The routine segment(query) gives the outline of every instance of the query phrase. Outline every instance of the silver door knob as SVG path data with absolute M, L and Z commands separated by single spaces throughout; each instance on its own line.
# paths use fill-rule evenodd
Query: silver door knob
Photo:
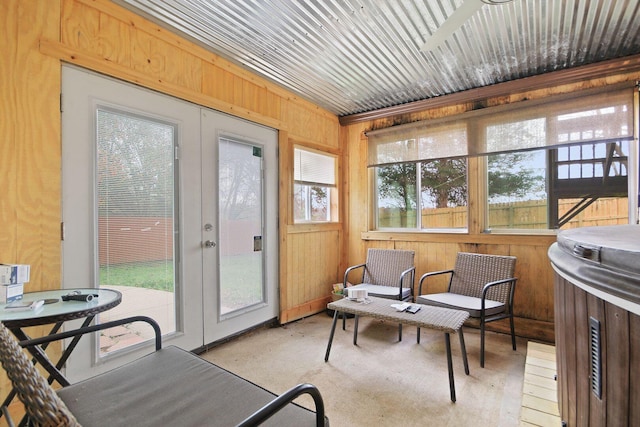
M 216 246 L 216 244 L 215 242 L 210 240 L 206 240 L 204 243 L 204 247 L 207 248 L 212 248 Z

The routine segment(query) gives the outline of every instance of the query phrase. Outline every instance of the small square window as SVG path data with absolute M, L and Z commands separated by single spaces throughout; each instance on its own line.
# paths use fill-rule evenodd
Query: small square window
M 333 222 L 337 221 L 336 158 L 335 156 L 295 147 L 294 152 L 294 190 L 293 199 L 294 205 L 293 210 L 295 223 L 316 222 Z

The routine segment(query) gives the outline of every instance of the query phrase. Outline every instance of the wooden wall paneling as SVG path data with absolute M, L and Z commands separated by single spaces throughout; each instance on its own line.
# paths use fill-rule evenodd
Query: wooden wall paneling
M 414 251 L 414 264 L 416 268 L 416 271 L 413 284 L 414 290 L 414 296 L 416 291 L 419 278 L 418 274 L 419 268 L 419 253 L 420 253 L 418 245 L 416 245 L 410 242 L 406 242 L 398 241 L 400 242 L 395 242 L 394 249 L 399 250 L 410 250 Z
M 606 331 L 607 343 L 610 347 L 607 353 L 606 368 L 603 373 L 609 380 L 603 392 L 607 394 L 606 421 L 607 426 L 618 426 L 627 425 L 630 405 L 629 396 L 630 384 L 629 371 L 630 367 L 629 352 L 629 312 L 610 303 L 605 303 Z
M 516 275 L 518 279 L 514 300 L 514 311 L 516 316 L 552 322 L 553 318 L 553 274 L 547 253 L 549 249 L 545 246 L 523 246 L 511 245 L 509 254 L 517 257 L 516 268 Z
M 233 85 L 228 84 L 232 79 L 232 74 L 225 70 L 210 63 L 205 63 L 203 66 L 203 75 L 202 90 L 203 94 L 216 98 L 228 103 L 233 103 Z
M 100 11 L 92 7 L 77 2 L 73 0 L 61 0 L 62 6 L 60 20 L 61 28 L 60 41 L 68 46 L 88 51 L 99 51 L 98 46 L 100 42 Z M 126 32 L 130 29 L 127 27 Z M 117 46 L 112 47 L 117 49 Z
M 92 52 L 114 63 L 131 67 L 131 42 L 132 32 L 136 30 L 130 24 L 92 7 L 73 0 L 62 0 L 61 26 L 62 30 L 60 41 L 66 45 L 83 51 Z
M 60 288 L 60 211 L 61 207 L 60 170 L 60 121 L 59 116 L 60 66 L 58 60 L 42 56 L 38 50 L 38 42 L 42 37 L 59 38 L 59 22 L 50 15 L 58 16 L 60 12 L 59 2 L 53 2 L 44 8 L 35 3 L 18 0 L 0 1 L 0 33 L 3 41 L 0 45 L 0 54 L 3 59 L 0 63 L 0 109 L 2 116 L 0 127 L 2 138 L 0 145 L 0 184 L 4 190 L 0 201 L 0 223 L 2 230 L 0 241 L 0 262 L 31 264 L 30 282 L 25 285 L 26 292 Z M 0 394 L 6 395 L 11 386 L 3 371 L 0 375 Z M 16 401 L 9 409 L 15 415 L 22 412 L 20 404 Z M 48 352 L 56 357 L 60 354 L 60 345 L 49 347 Z M 41 326 L 31 331 L 37 335 L 46 333 Z
M 288 290 L 286 294 L 286 301 L 282 303 L 282 309 L 281 321 L 286 322 L 324 310 L 330 297 L 331 285 L 338 281 L 339 253 L 335 249 L 339 239 L 339 231 L 334 230 L 330 231 L 292 233 L 288 237 L 288 244 L 289 252 L 287 256 L 294 268 L 289 268 L 287 275 Z
M 140 29 L 136 28 L 131 31 L 131 68 L 149 77 L 164 81 L 195 92 L 201 93 L 202 71 L 201 59 L 154 36 Z M 238 105 L 245 106 L 239 101 Z
M 423 274 L 431 272 L 453 268 L 453 264 L 454 260 L 449 259 L 445 249 L 446 245 L 440 244 L 430 244 L 422 242 L 416 242 L 411 245 L 416 251 L 416 296 L 419 291 L 419 281 Z M 423 288 L 423 294 L 427 289 L 429 293 L 444 292 L 448 281 L 443 277 L 435 277 L 425 281 Z
M 290 198 L 282 196 L 290 193 L 292 184 L 291 179 L 291 164 L 292 150 L 289 146 L 289 140 L 287 131 L 282 130 L 278 132 L 278 166 L 279 170 L 278 183 L 279 186 L 278 191 L 279 196 L 278 205 L 278 218 L 279 240 L 278 248 L 279 252 L 279 270 L 278 274 L 279 278 L 279 319 L 283 319 L 287 308 L 290 306 L 289 295 L 289 287 L 290 267 L 292 264 L 290 247 L 291 243 L 286 231 L 290 220 Z M 220 87 L 217 84 L 210 87 Z
M 484 183 L 477 180 L 468 180 L 467 185 L 468 192 L 467 197 L 468 206 L 467 207 L 467 229 L 470 234 L 478 234 L 483 231 L 485 220 L 484 206 L 479 203 L 479 200 L 487 200 Z M 467 170 L 468 176 L 479 176 L 479 164 L 481 159 L 476 157 L 477 158 L 468 158 L 467 163 Z
M 61 148 L 59 137 L 61 131 L 59 115 L 60 65 L 55 59 L 43 57 L 37 50 L 38 40 L 42 37 L 59 37 L 59 26 L 50 20 L 47 12 L 26 2 L 9 2 L 12 9 L 17 12 L 17 25 L 8 25 L 17 32 L 9 36 L 10 43 L 16 43 L 7 57 L 12 58 L 10 75 L 14 78 L 3 79 L 7 87 L 10 103 L 6 111 L 14 117 L 2 118 L 14 126 L 11 134 L 14 143 L 13 162 L 15 162 L 16 189 L 14 211 L 17 219 L 16 228 L 15 252 L 12 258 L 1 261 L 31 264 L 31 281 L 25 285 L 25 292 L 60 288 L 60 222 L 61 200 L 60 174 L 61 162 L 60 158 Z M 54 3 L 51 7 L 54 13 L 59 13 L 59 5 Z
M 288 103 L 285 115 L 283 116 L 289 125 L 289 131 L 291 135 L 306 139 L 317 141 L 327 146 L 338 148 L 339 124 L 337 117 L 329 119 L 331 123 L 327 124 L 327 116 L 302 104 Z
M 418 296 L 419 288 L 419 281 L 423 274 L 428 273 L 429 255 L 429 246 L 421 242 L 416 242 L 412 248 L 415 252 L 415 261 L 416 267 L 414 289 L 414 295 Z
M 240 77 L 232 74 L 231 79 L 231 86 L 233 89 L 233 93 L 232 104 L 237 105 L 242 105 L 244 98 L 243 94 L 244 84 L 244 80 Z
M 0 199 L 0 222 L 2 229 L 0 236 L 0 262 L 16 262 L 18 258 L 17 248 L 18 220 L 18 181 L 19 177 L 18 152 L 18 145 L 22 137 L 21 130 L 16 128 L 13 124 L 18 122 L 21 111 L 17 108 L 21 94 L 20 87 L 16 84 L 23 70 L 15 62 L 3 60 L 0 63 L 0 73 L 3 77 L 0 81 L 0 110 L 3 116 L 0 122 L 0 134 L 2 138 L 0 145 L 0 159 L 4 160 L 0 167 L 0 186 L 3 190 L 3 195 Z M 20 14 L 18 0 L 0 2 L 0 35 L 4 42 L 0 44 L 0 54 L 2 58 L 10 58 L 15 57 L 24 66 L 25 56 L 21 49 L 24 49 L 24 41 L 19 39 L 18 34 L 22 32 L 21 24 L 18 18 Z

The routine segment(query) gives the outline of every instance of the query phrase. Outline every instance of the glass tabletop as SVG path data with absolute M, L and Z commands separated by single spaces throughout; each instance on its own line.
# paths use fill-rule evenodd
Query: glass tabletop
M 0 305 L 0 320 L 9 328 L 42 325 L 86 317 L 113 308 L 121 302 L 122 298 L 121 292 L 109 289 L 79 288 L 77 289 L 64 289 L 29 293 L 25 293 L 21 301 L 27 303 L 42 300 L 58 300 L 54 302 L 47 303 L 34 310 L 30 309 L 22 310 L 6 308 L 7 304 Z M 63 301 L 61 297 L 75 291 L 84 294 L 99 295 L 90 301 Z

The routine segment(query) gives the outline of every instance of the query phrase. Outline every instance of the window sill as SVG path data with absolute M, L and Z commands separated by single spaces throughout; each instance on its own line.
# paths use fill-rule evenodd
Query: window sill
M 300 223 L 287 225 L 287 234 L 302 233 L 318 232 L 331 231 L 342 231 L 342 223 L 338 222 L 316 223 L 308 222 L 310 223 Z
M 556 233 L 552 231 L 552 235 L 547 233 L 543 234 L 538 233 L 534 234 L 512 233 L 485 233 L 473 234 L 466 232 L 462 233 L 458 232 L 429 232 L 412 230 L 412 231 L 393 232 L 389 231 L 369 231 L 361 233 L 361 239 L 367 241 L 389 241 L 412 242 L 445 243 L 497 244 L 539 245 L 549 245 L 556 241 Z

